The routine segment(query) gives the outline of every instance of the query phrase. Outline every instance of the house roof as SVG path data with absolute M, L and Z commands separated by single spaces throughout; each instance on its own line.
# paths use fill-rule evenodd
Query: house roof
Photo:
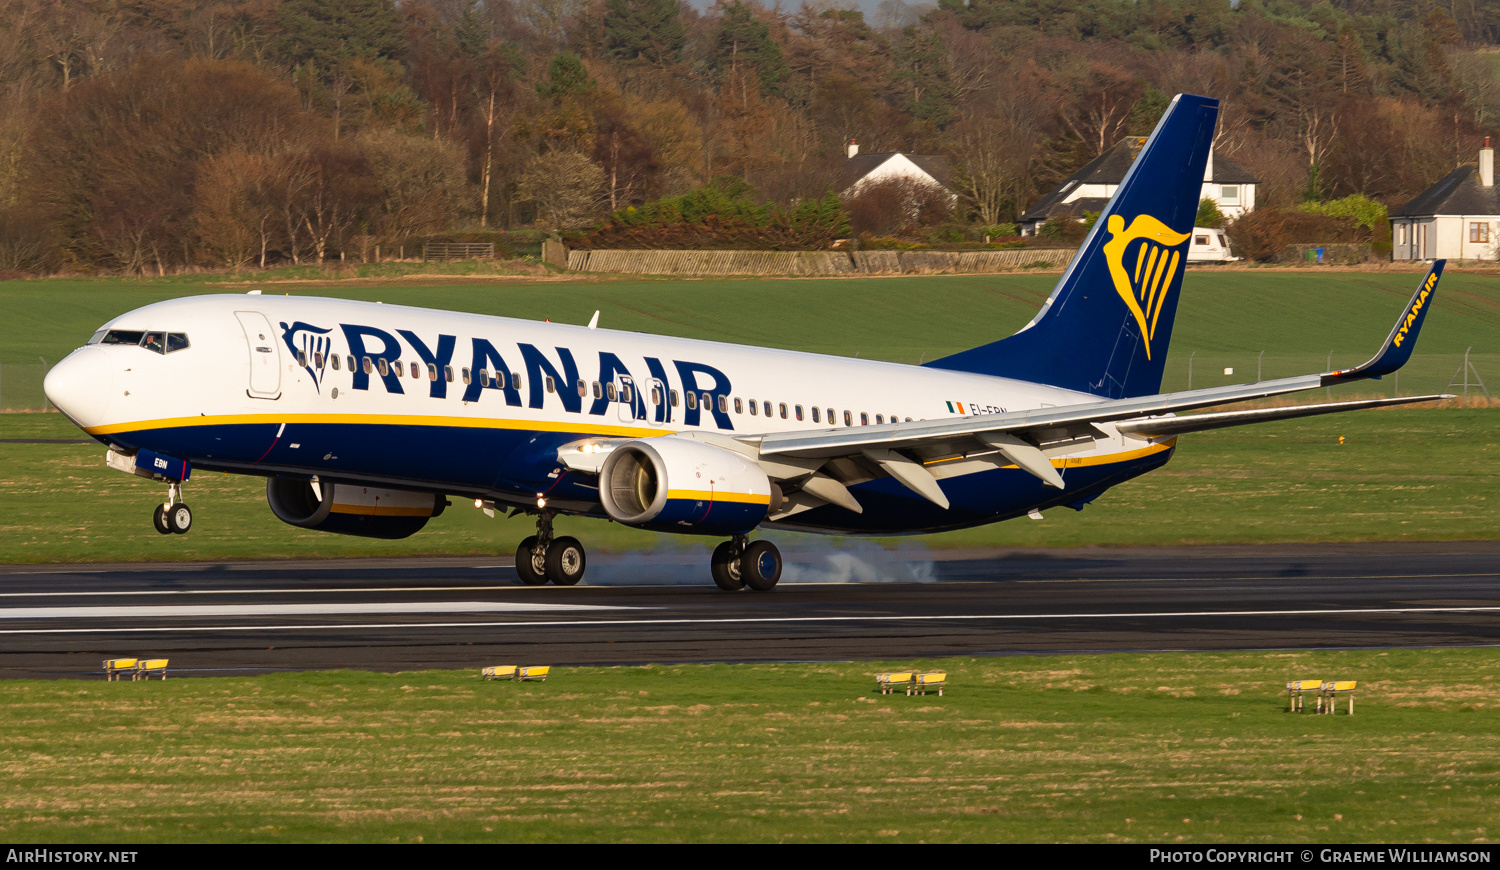
M 1061 203 L 1073 189 L 1083 184 L 1118 184 L 1122 182 L 1131 165 L 1145 142 L 1145 137 L 1127 137 L 1068 177 L 1057 187 L 1028 209 L 1019 219 L 1023 222 L 1049 219 L 1057 205 Z M 1257 184 L 1258 180 L 1239 164 L 1216 153 L 1213 157 L 1212 175 L 1206 182 L 1224 184 Z M 1095 212 L 1099 208 L 1089 208 Z
M 1484 187 L 1479 183 L 1477 164 L 1466 164 L 1455 169 L 1442 179 L 1403 205 L 1390 211 L 1390 217 L 1428 216 L 1433 215 L 1500 215 L 1500 186 Z
M 859 154 L 845 160 L 842 186 L 845 190 L 859 181 L 891 158 L 898 155 L 905 157 L 944 187 L 948 186 L 952 176 L 951 165 L 947 158 L 939 155 L 918 155 L 901 152 L 873 152 Z

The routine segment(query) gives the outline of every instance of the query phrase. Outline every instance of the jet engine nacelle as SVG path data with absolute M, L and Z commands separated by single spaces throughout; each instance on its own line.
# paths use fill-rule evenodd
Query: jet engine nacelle
M 766 518 L 772 507 L 774 488 L 764 471 L 754 462 L 734 452 L 708 444 L 672 437 L 628 441 L 616 446 L 601 465 L 599 494 L 607 514 L 618 523 L 647 529 L 716 535 L 748 533 Z
M 396 539 L 408 537 L 424 527 L 429 518 L 439 515 L 447 504 L 444 496 L 431 493 L 385 489 L 286 477 L 270 477 L 267 483 L 267 499 L 276 518 L 291 525 L 323 531 L 373 538 Z

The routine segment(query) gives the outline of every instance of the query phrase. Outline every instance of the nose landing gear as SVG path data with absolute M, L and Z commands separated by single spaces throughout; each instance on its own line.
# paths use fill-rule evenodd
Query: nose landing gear
M 554 537 L 552 527 L 553 511 L 542 511 L 537 518 L 537 534 L 523 540 L 517 550 L 515 564 L 517 574 L 525 585 L 543 585 L 549 581 L 560 586 L 572 586 L 581 581 L 586 569 L 586 553 L 580 542 L 571 536 Z
M 778 549 L 772 542 L 762 540 L 750 543 L 745 535 L 736 535 L 732 540 L 721 543 L 714 551 L 711 561 L 711 573 L 716 585 L 726 591 L 737 591 L 747 586 L 756 591 L 769 591 L 778 583 L 782 570 L 782 559 Z
M 190 530 L 192 523 L 192 511 L 181 499 L 181 482 L 170 482 L 167 501 L 156 506 L 153 516 L 153 525 L 160 534 L 185 534 Z

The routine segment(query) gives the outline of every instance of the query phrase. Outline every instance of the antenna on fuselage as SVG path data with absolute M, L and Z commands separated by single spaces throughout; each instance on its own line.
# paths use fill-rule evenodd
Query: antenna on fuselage
M 597 327 L 600 315 L 600 311 L 596 310 L 588 324 L 588 328 L 594 331 Z

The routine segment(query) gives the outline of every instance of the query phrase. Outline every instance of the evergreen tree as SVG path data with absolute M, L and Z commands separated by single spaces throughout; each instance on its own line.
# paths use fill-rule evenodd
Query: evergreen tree
M 789 73 L 781 47 L 771 36 L 769 29 L 742 0 L 732 0 L 723 6 L 723 17 L 715 40 L 714 63 L 720 73 L 727 73 L 735 69 L 754 72 L 759 79 L 762 96 L 778 92 L 782 81 Z
M 680 60 L 686 34 L 681 15 L 682 9 L 679 0 L 607 0 L 605 7 L 604 29 L 606 51 L 612 57 L 624 60 L 642 60 L 655 65 L 663 65 Z
M 381 61 L 399 61 L 405 54 L 406 44 L 392 0 L 288 0 L 279 10 L 282 34 L 276 45 L 280 54 L 294 66 L 310 63 L 323 72 L 344 67 L 352 60 Z
M 595 84 L 584 67 L 580 58 L 572 52 L 564 51 L 556 53 L 549 64 L 547 79 L 536 84 L 538 95 L 547 99 L 560 99 L 585 93 L 594 88 Z

